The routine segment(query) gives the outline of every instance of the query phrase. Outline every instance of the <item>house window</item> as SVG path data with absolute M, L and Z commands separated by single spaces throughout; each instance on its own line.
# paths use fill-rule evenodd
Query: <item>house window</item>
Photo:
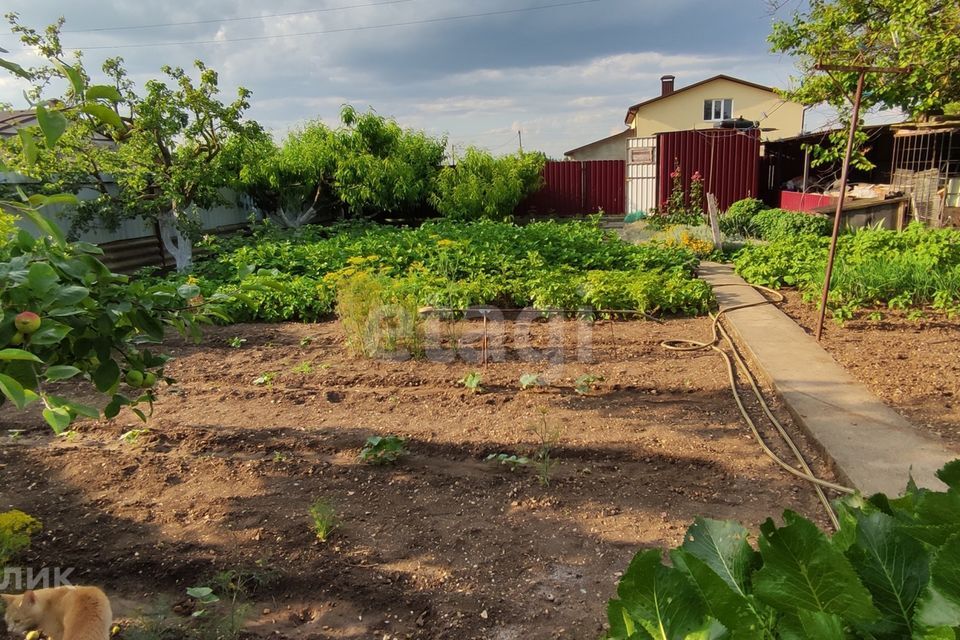
M 704 101 L 704 121 L 720 121 L 732 118 L 732 99 L 709 99 Z

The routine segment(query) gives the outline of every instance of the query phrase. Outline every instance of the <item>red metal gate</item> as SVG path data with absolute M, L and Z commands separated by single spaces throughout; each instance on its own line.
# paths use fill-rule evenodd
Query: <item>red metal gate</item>
M 660 204 L 668 200 L 672 187 L 672 174 L 679 166 L 685 191 L 689 192 L 691 177 L 696 171 L 702 176 L 704 183 L 704 194 L 711 193 L 716 195 L 721 211 L 736 201 L 748 197 L 756 197 L 758 193 L 758 171 L 760 155 L 759 130 L 708 129 L 671 132 L 658 134 L 658 192 Z
M 588 214 L 600 211 L 609 214 L 622 215 L 625 211 L 625 162 L 617 160 L 601 160 L 597 161 L 548 161 L 543 169 L 544 185 L 542 189 L 525 200 L 518 210 L 529 213 L 564 216 Z

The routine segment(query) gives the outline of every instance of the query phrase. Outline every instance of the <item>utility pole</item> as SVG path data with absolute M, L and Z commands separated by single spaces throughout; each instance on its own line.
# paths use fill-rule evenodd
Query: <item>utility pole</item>
M 823 71 L 858 72 L 857 84 L 852 107 L 852 111 L 845 154 L 842 166 L 839 193 L 835 214 L 823 286 L 815 335 L 818 342 L 821 340 L 826 311 L 826 307 L 832 275 L 840 226 L 841 217 L 845 200 L 854 143 L 859 121 L 860 111 L 866 76 L 867 72 L 896 74 L 909 72 L 909 68 L 877 67 L 858 65 L 838 65 L 818 64 L 815 68 Z
M 519 149 L 521 153 L 523 151 L 522 140 L 522 133 L 520 129 L 518 128 L 518 135 Z

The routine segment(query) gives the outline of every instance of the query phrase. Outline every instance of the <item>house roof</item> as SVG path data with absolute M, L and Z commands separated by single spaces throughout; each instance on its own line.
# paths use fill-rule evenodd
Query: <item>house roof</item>
M 623 137 L 629 137 L 632 133 L 632 129 L 627 129 L 612 135 L 586 144 L 571 150 L 565 152 L 564 155 L 567 156 L 577 153 L 598 145 Z
M 625 119 L 625 123 L 629 126 L 633 121 L 638 111 L 643 108 L 651 104 L 674 96 L 703 85 L 719 80 L 725 80 L 772 93 L 776 93 L 773 88 L 744 80 L 723 74 L 720 74 L 675 90 L 671 93 L 666 95 L 660 95 L 629 107 Z
M 17 130 L 24 126 L 32 125 L 36 123 L 36 115 L 34 110 L 14 110 L 12 111 L 0 111 L 0 137 L 11 137 L 17 135 Z

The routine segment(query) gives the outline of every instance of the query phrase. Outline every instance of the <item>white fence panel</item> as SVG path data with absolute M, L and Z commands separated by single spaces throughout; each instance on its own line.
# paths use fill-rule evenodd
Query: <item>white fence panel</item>
M 627 213 L 639 211 L 646 212 L 657 206 L 657 152 L 656 137 L 627 138 Z

